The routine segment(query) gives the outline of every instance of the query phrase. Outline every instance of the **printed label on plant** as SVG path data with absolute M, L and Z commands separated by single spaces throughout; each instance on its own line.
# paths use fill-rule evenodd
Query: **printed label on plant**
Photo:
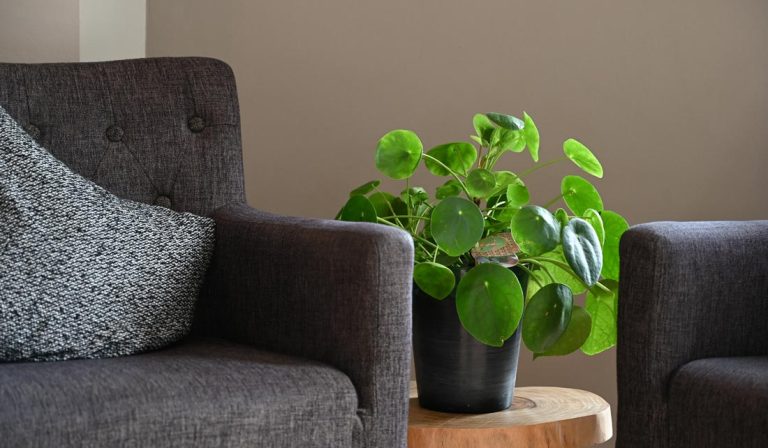
M 515 266 L 518 262 L 518 258 L 516 254 L 521 250 L 510 233 L 506 232 L 490 236 L 483 239 L 471 250 L 471 254 L 477 263 L 493 263 L 501 265 L 508 268 Z

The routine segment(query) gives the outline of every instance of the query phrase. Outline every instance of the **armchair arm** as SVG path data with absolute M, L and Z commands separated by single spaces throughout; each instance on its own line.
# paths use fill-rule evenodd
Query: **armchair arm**
M 704 222 L 688 223 L 662 222 L 635 226 L 625 233 L 620 243 L 621 259 L 618 323 L 618 447 L 667 447 L 667 384 L 678 368 L 690 361 L 700 358 L 768 354 L 768 221 Z
M 217 224 L 216 248 L 206 287 L 206 298 L 201 307 L 206 329 L 219 336 L 271 350 L 325 362 L 338 368 L 349 376 L 357 391 L 363 431 L 355 437 L 361 437 L 364 447 L 405 447 L 410 363 L 413 242 L 405 232 L 380 225 L 285 217 L 262 212 L 243 205 L 232 205 L 217 210 L 213 216 Z

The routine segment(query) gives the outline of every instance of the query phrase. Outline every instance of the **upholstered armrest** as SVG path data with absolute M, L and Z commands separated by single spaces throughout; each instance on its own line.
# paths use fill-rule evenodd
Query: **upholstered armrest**
M 208 315 L 208 329 L 220 336 L 270 350 L 317 360 L 335 366 L 350 377 L 358 393 L 365 446 L 378 447 L 405 446 L 411 335 L 411 307 L 413 246 L 411 238 L 403 231 L 379 225 L 277 216 L 239 204 L 218 209 L 213 216 L 217 223 L 216 248 L 207 284 L 202 311 Z
M 669 380 L 683 364 L 700 358 L 768 354 L 768 221 L 744 222 L 655 223 L 636 226 L 626 232 L 621 241 L 621 273 L 619 299 L 618 363 L 619 421 L 618 444 L 623 447 L 666 447 L 666 397 Z

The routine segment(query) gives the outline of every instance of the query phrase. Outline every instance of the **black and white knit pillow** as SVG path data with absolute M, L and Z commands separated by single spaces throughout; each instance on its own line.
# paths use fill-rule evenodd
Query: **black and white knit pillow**
M 215 228 L 212 219 L 121 199 L 73 172 L 30 138 L 4 110 L 0 107 L 0 361 L 55 360 L 120 356 L 163 347 L 183 337 L 190 328 L 194 305 L 213 250 Z

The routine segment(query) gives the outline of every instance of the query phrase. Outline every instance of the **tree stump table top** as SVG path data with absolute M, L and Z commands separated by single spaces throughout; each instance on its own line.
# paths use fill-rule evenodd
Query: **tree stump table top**
M 480 448 L 539 447 L 580 448 L 592 446 L 609 440 L 613 436 L 610 407 L 606 401 L 596 394 L 582 390 L 554 387 L 515 387 L 515 396 L 512 406 L 507 410 L 485 414 L 466 414 L 444 413 L 423 409 L 419 406 L 415 382 L 411 382 L 408 436 L 408 448 Z

